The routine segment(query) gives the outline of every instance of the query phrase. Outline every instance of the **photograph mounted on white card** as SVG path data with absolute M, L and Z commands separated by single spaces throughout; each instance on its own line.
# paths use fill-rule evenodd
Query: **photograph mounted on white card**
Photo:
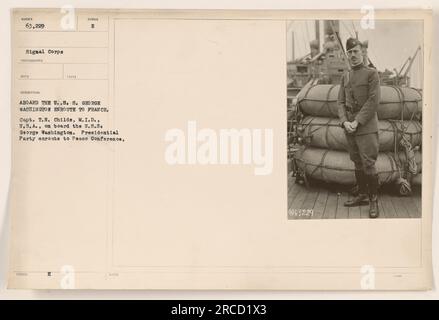
M 362 29 L 361 20 L 308 20 L 289 22 L 287 31 L 288 115 L 288 219 L 350 219 L 373 218 L 420 218 L 422 210 L 422 157 L 423 53 L 422 46 L 423 22 L 419 20 L 375 20 L 373 29 Z M 393 46 L 388 46 L 390 40 Z

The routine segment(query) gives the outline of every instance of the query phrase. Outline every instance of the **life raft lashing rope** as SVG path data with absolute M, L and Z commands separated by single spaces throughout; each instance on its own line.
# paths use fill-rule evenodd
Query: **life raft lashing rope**
M 299 113 L 303 114 L 295 129 L 298 137 L 297 141 L 302 145 L 302 150 L 294 152 L 293 159 L 297 176 L 302 177 L 307 183 L 307 177 L 331 183 L 350 184 L 355 184 L 354 163 L 349 159 L 347 138 L 338 118 L 338 107 L 337 102 L 340 85 L 312 84 L 301 90 L 296 98 Z M 420 182 L 422 159 L 420 150 L 422 142 L 422 125 L 420 121 L 422 117 L 422 95 L 417 89 L 406 87 L 389 86 L 383 85 L 381 89 L 381 98 L 377 112 L 379 121 L 378 125 L 379 133 L 379 155 L 376 163 L 380 184 L 393 183 L 401 195 L 410 195 L 412 185 Z
M 296 163 L 299 169 L 305 174 L 311 178 L 329 183 L 337 183 L 347 185 L 355 184 L 355 170 L 353 162 L 351 161 L 348 153 L 343 151 L 325 149 L 310 147 L 303 147 L 300 151 L 295 154 Z M 383 152 L 379 153 L 376 163 L 380 184 L 395 183 L 400 176 L 397 161 L 405 165 L 409 160 L 406 156 L 405 152 L 400 151 L 396 160 L 392 152 Z M 422 158 L 419 151 L 415 151 L 414 157 L 417 167 L 416 175 L 421 172 L 421 166 Z
M 399 87 L 383 85 L 380 88 L 381 92 L 380 97 L 380 101 L 377 112 L 379 120 L 394 119 L 401 119 L 401 115 L 405 119 L 409 119 L 412 115 L 416 116 L 422 112 L 422 97 L 420 92 L 414 88 L 406 87 Z M 297 102 L 300 109 L 304 114 L 313 116 L 334 118 L 338 118 L 338 109 L 337 102 L 340 85 L 331 85 L 319 84 L 310 86 L 307 90 L 300 91 L 297 97 Z
M 306 116 L 299 125 L 299 131 L 305 144 L 310 146 L 334 150 L 348 150 L 348 143 L 343 129 L 340 127 L 338 119 L 320 117 Z M 422 141 L 422 129 L 421 125 L 418 121 L 410 120 L 401 121 L 385 120 L 380 120 L 378 124 L 379 130 L 379 151 L 393 151 L 395 140 L 398 143 L 403 139 L 415 147 L 420 145 Z

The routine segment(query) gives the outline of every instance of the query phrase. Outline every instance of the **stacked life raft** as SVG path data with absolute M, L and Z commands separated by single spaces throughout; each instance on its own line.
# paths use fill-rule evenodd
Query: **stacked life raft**
M 337 102 L 339 85 L 322 85 L 306 87 L 298 94 L 297 101 L 298 111 L 304 116 L 297 126 L 297 131 L 304 145 L 293 155 L 298 170 L 306 177 L 331 183 L 350 184 L 355 184 L 354 164 L 350 159 L 347 149 L 347 142 L 344 130 L 340 125 Z M 376 163 L 380 184 L 390 183 L 405 184 L 420 183 L 422 159 L 421 151 L 422 137 L 422 127 L 421 123 L 422 109 L 422 94 L 414 88 L 382 85 L 381 90 L 381 97 L 377 112 L 379 121 L 379 155 Z M 399 193 L 406 194 L 402 187 Z

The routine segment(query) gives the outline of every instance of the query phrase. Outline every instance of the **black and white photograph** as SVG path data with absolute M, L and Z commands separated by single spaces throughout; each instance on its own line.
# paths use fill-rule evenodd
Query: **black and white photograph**
M 370 26 L 359 20 L 295 20 L 287 22 L 287 91 L 288 219 L 350 219 L 421 218 L 422 170 L 423 36 L 423 22 L 416 20 L 377 20 Z
M 29 8 L 24 5 L 5 10 L 6 67 L 1 87 L 7 100 L 3 105 L 8 120 L 3 131 L 8 141 L 4 203 L 0 264 L 0 297 L 77 298 L 92 290 L 92 296 L 108 298 L 114 291 L 122 299 L 126 292 L 152 298 L 151 293 L 205 292 L 244 293 L 243 299 L 261 294 L 296 299 L 319 293 L 326 299 L 334 292 L 346 298 L 381 296 L 381 292 L 399 292 L 403 299 L 413 291 L 434 298 L 437 253 L 431 249 L 439 221 L 434 219 L 435 133 L 439 120 L 435 118 L 437 48 L 433 9 L 388 9 L 360 4 L 355 8 L 238 10 L 214 9 L 135 9 L 117 5 L 107 8 L 83 8 L 74 6 Z M 163 310 L 164 317 L 252 315 L 280 318 L 261 302 L 252 304 L 168 304 Z

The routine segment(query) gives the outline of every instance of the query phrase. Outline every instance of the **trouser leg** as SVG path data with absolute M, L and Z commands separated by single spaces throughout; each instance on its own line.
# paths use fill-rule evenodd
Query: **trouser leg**
M 348 143 L 348 151 L 351 159 L 354 163 L 355 169 L 355 174 L 356 182 L 358 187 L 358 191 L 355 196 L 355 197 L 345 202 L 344 205 L 350 207 L 352 206 L 367 205 L 369 201 L 368 200 L 367 182 L 365 174 L 363 168 L 363 164 L 360 151 L 356 141 L 356 137 L 352 135 L 346 135 Z
M 355 140 L 358 150 L 358 152 L 361 164 L 361 168 L 366 175 L 376 175 L 377 173 L 375 165 L 378 155 L 379 150 L 378 133 L 371 133 L 373 134 L 368 134 L 355 136 Z
M 356 180 L 358 187 L 358 194 L 368 194 L 367 185 L 366 175 L 365 175 L 363 170 L 357 170 L 356 168 L 355 173 Z
M 371 134 L 359 136 L 356 137 L 356 141 L 359 149 L 359 153 L 362 160 L 363 167 L 363 171 L 365 176 L 365 180 L 368 188 L 369 202 L 370 203 L 369 214 L 370 218 L 377 218 L 379 215 L 378 196 L 379 180 L 377 172 L 375 165 L 378 155 L 379 144 L 378 139 L 378 133 L 374 134 Z

